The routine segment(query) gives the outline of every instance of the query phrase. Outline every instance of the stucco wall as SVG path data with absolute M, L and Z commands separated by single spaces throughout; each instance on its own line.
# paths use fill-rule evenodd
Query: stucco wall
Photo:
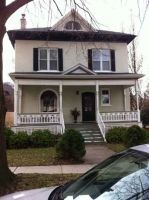
M 71 110 L 76 107 L 81 113 L 80 117 L 79 115 L 78 121 L 82 121 L 82 93 L 87 92 L 95 92 L 95 86 L 64 86 L 63 89 L 63 110 L 65 123 L 73 122 L 73 118 L 70 113 L 70 109 Z M 44 86 L 23 86 L 22 89 L 23 90 L 22 95 L 22 113 L 36 113 L 40 112 L 40 103 L 39 98 L 40 100 L 40 95 L 44 90 L 48 89 L 52 89 L 57 92 L 58 95 L 59 88 L 55 86 L 50 87 Z M 100 96 L 101 93 L 101 89 L 104 88 L 109 88 L 110 90 L 111 105 L 109 106 L 101 106 L 101 95 L 99 98 L 100 112 L 109 112 L 124 111 L 124 94 L 123 87 L 121 86 L 108 86 L 104 87 L 100 87 L 99 93 Z M 129 112 L 129 103 L 127 100 L 127 109 Z M 78 95 L 76 91 L 80 91 Z
M 116 72 L 128 72 L 128 62 L 127 49 L 127 45 L 123 43 L 117 43 L 89 42 L 83 42 L 85 43 L 77 42 L 56 42 L 50 41 L 52 42 L 44 41 L 29 41 L 17 40 L 15 46 L 15 71 L 18 72 L 32 72 L 33 70 L 33 48 L 44 47 L 49 47 L 62 48 L 63 50 L 63 60 L 64 70 L 65 70 L 74 66 L 80 63 L 88 67 L 88 49 L 95 48 L 102 48 L 113 49 L 115 50 L 116 66 Z

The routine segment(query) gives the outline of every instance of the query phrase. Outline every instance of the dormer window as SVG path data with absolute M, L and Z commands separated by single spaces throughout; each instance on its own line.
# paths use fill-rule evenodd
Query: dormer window
M 81 30 L 81 26 L 78 22 L 74 21 L 70 21 L 65 24 L 65 29 L 70 30 Z

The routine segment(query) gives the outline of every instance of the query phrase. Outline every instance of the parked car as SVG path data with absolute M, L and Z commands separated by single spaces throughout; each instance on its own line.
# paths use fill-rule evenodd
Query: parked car
M 134 147 L 120 153 L 114 155 L 107 159 L 90 170 L 84 174 L 74 181 L 57 187 L 44 188 L 14 193 L 0 198 L 2 200 L 11 200 L 15 199 L 28 200 L 145 200 L 149 199 L 149 144 L 145 144 Z

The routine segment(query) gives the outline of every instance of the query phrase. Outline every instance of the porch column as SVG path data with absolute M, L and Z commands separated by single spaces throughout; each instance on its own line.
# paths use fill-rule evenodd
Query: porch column
M 14 123 L 15 127 L 17 125 L 17 121 L 18 107 L 18 83 L 19 82 L 15 81 L 14 90 Z
M 124 111 L 127 111 L 127 105 L 126 98 L 127 92 L 125 88 L 124 89 Z
M 22 85 L 18 86 L 18 95 L 19 99 L 17 100 L 19 100 L 19 104 L 18 113 L 21 113 L 23 111 L 21 110 L 22 104 L 22 86 L 20 86 Z
M 137 106 L 138 118 L 138 122 L 140 122 L 140 115 L 139 102 L 139 93 L 138 84 L 138 80 L 137 82 L 136 80 L 135 85 L 136 91 L 135 89 L 136 93 L 136 102 Z
M 98 119 L 99 105 L 99 85 L 97 80 L 96 82 L 96 122 Z
M 61 115 L 63 111 L 62 104 L 62 92 L 63 88 L 62 87 L 62 83 L 60 83 L 59 88 L 59 102 L 60 100 L 59 104 L 60 108 L 59 107 L 60 111 L 60 115 Z

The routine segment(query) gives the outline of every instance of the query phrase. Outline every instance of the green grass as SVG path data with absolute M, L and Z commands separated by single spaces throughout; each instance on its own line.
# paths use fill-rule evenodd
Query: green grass
M 80 161 L 70 160 L 58 159 L 56 152 L 56 150 L 54 147 L 50 147 L 48 148 L 35 148 L 21 149 L 17 149 L 7 150 L 7 154 L 8 162 L 9 166 L 13 167 L 26 166 L 46 166 L 50 165 L 67 164 L 76 164 L 83 163 Z
M 112 144 L 108 143 L 107 146 L 107 147 L 117 153 L 118 153 L 125 150 L 127 148 L 122 144 Z
M 17 191 L 27 190 L 32 189 L 45 187 L 56 186 L 63 184 L 76 178 L 80 175 L 76 174 L 62 174 L 58 175 L 40 174 L 18 174 L 16 178 L 16 180 L 14 184 L 12 184 L 10 188 L 1 188 L 0 186 L 0 196 Z
M 35 148 L 23 149 L 7 150 L 7 155 L 9 166 L 32 166 L 41 165 L 45 166 L 54 164 L 58 164 L 59 161 L 58 161 L 56 157 L 56 153 L 55 148 L 51 148 L 53 147 L 49 148 Z

